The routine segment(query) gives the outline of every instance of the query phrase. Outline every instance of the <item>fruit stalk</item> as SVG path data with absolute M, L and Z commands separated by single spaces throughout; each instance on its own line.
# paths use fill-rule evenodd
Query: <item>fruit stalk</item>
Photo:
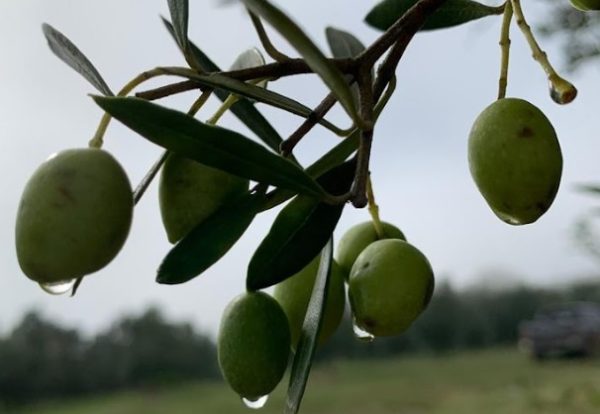
M 139 85 L 148 80 L 163 74 L 160 70 L 156 69 L 143 72 L 127 83 L 119 92 L 116 96 L 126 96 Z M 112 117 L 107 113 L 105 113 L 102 118 L 96 132 L 93 137 L 89 142 L 89 146 L 93 148 L 101 148 L 103 144 L 103 139 L 109 124 Z
M 511 0 L 516 22 L 522 32 L 532 51 L 532 56 L 541 66 L 547 75 L 550 84 L 551 96 L 556 103 L 565 104 L 572 102 L 575 98 L 577 94 L 577 90 L 572 84 L 561 77 L 553 67 L 548 59 L 546 52 L 543 51 L 536 40 L 530 27 L 526 20 L 522 10 L 520 0 Z
M 370 173 L 367 180 L 367 187 L 368 209 L 369 213 L 370 213 L 375 230 L 379 239 L 385 238 L 385 234 L 380 218 L 379 211 L 379 207 L 376 202 L 373 189 Z
M 498 99 L 505 98 L 508 80 L 508 74 L 511 42 L 510 37 L 510 25 L 512 21 L 513 13 L 512 2 L 511 4 L 510 0 L 505 3 L 505 7 L 502 24 L 501 32 L 501 36 L 499 44 L 501 48 L 501 68 L 499 82 Z
M 290 60 L 291 58 L 280 51 L 273 44 L 268 36 L 260 18 L 248 9 L 247 10 L 259 39 L 265 50 L 269 55 L 272 58 L 277 62 L 284 62 Z

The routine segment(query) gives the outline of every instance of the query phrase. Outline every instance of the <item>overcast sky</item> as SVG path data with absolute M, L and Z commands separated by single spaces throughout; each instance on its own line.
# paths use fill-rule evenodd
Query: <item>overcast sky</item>
M 578 248 L 573 237 L 574 220 L 594 205 L 594 201 L 573 191 L 574 183 L 600 181 L 599 144 L 600 118 L 597 113 L 600 106 L 598 65 L 591 65 L 570 77 L 581 92 L 575 103 L 561 108 L 549 99 L 544 74 L 533 60 L 518 30 L 512 29 L 513 47 L 508 95 L 526 98 L 542 109 L 555 125 L 563 150 L 564 170 L 561 188 L 552 209 L 535 224 L 516 228 L 500 222 L 488 208 L 469 176 L 466 154 L 467 138 L 472 123 L 479 112 L 496 98 L 499 59 L 498 40 L 500 18 L 490 18 L 456 29 L 419 34 L 408 50 L 398 72 L 399 88 L 377 126 L 373 154 L 372 175 L 383 218 L 401 227 L 411 242 L 428 256 L 438 277 L 462 286 L 473 283 L 503 284 L 500 274 L 513 281 L 551 285 L 563 283 L 576 276 L 598 275 L 598 265 Z M 157 17 L 168 14 L 165 0 L 117 0 L 91 1 L 57 0 L 0 0 L 0 149 L 2 197 L 0 201 L 0 233 L 2 273 L 0 279 L 0 330 L 10 329 L 28 308 L 37 307 L 57 320 L 92 332 L 108 325 L 119 313 L 140 311 L 150 304 L 160 304 L 171 318 L 192 320 L 200 327 L 214 333 L 222 310 L 229 300 L 243 290 L 246 264 L 271 223 L 274 213 L 260 215 L 246 235 L 224 259 L 199 278 L 182 286 L 161 286 L 154 283 L 155 270 L 170 247 L 160 221 L 155 184 L 136 209 L 133 228 L 125 248 L 111 265 L 86 279 L 77 297 L 49 297 L 19 271 L 14 248 L 14 225 L 16 210 L 22 189 L 35 168 L 52 153 L 67 148 L 86 146 L 102 114 L 87 95 L 95 90 L 49 52 L 39 26 L 46 21 L 70 37 L 96 65 L 115 91 L 139 72 L 161 65 L 183 65 L 182 58 Z M 190 37 L 224 68 L 243 50 L 259 44 L 240 6 L 220 7 L 216 1 L 196 1 L 191 6 Z M 342 0 L 315 1 L 289 0 L 280 2 L 325 50 L 324 29 L 328 24 L 351 31 L 367 44 L 379 35 L 361 21 L 375 1 L 350 2 Z M 159 149 L 115 123 L 107 132 L 105 148 L 119 158 L 135 186 L 159 153 Z M 316 77 L 304 76 L 271 84 L 272 89 L 288 94 L 309 105 L 316 105 L 326 92 Z M 300 146 L 300 159 L 308 163 L 338 139 L 317 128 Z M 294 116 L 262 107 L 284 137 L 301 122 Z M 368 219 L 367 210 L 346 209 L 336 232 L 337 238 L 351 225 Z M 195 97 L 189 94 L 163 102 L 183 110 Z M 544 17 L 543 1 L 525 3 L 530 16 Z M 552 60 L 560 64 L 560 51 L 557 43 L 542 40 Z M 247 131 L 228 114 L 221 124 Z M 207 119 L 217 105 L 213 102 L 198 117 Z M 332 117 L 342 124 L 348 123 L 339 109 Z M 286 52 L 293 53 L 278 36 L 273 38 Z

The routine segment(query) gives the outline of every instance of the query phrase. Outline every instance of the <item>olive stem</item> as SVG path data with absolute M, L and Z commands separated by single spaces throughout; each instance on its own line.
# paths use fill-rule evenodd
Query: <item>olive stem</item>
M 549 61 L 546 52 L 543 51 L 536 40 L 526 20 L 522 10 L 520 0 L 511 0 L 513 9 L 517 24 L 521 30 L 531 49 L 533 57 L 541 66 L 547 75 L 550 86 L 551 96 L 554 101 L 560 104 L 567 104 L 574 100 L 577 94 L 577 90 L 572 84 L 561 77 L 555 70 Z
M 339 164 L 357 150 L 358 144 L 358 137 L 360 130 L 356 127 L 351 134 L 339 143 L 315 162 L 305 169 L 311 177 L 315 178 Z M 268 193 L 266 204 L 261 207 L 261 211 L 269 210 L 279 205 L 293 197 L 295 193 L 279 188 Z M 384 93 L 375 107 L 374 114 L 375 121 L 377 119 L 389 101 L 396 87 L 396 78 L 394 75 L 390 80 Z
M 126 84 L 119 92 L 117 96 L 121 97 L 127 95 L 139 85 L 148 80 L 163 74 L 162 70 L 156 69 L 145 71 L 138 75 Z M 105 113 L 102 118 L 94 136 L 89 142 L 89 146 L 93 148 L 101 148 L 103 144 L 103 138 L 110 122 L 112 118 L 110 114 Z
M 247 9 L 254 27 L 258 36 L 260 41 L 268 55 L 276 61 L 281 62 L 289 61 L 291 58 L 278 50 L 271 41 L 264 27 L 260 18 L 248 9 Z
M 501 35 L 499 44 L 501 49 L 501 68 L 499 82 L 498 99 L 502 99 L 505 98 L 508 81 L 508 74 L 511 42 L 510 37 L 510 27 L 513 15 L 513 9 L 510 0 L 505 3 L 504 13 L 501 30 Z
M 379 213 L 379 207 L 376 202 L 374 194 L 372 182 L 370 173 L 367 180 L 367 187 L 368 209 L 369 213 L 370 213 L 375 230 L 379 239 L 385 238 L 385 232 L 382 225 Z
M 213 116 L 205 122 L 210 125 L 215 125 L 220 119 L 235 103 L 239 101 L 240 98 L 236 95 L 230 94 L 220 107 L 218 109 Z

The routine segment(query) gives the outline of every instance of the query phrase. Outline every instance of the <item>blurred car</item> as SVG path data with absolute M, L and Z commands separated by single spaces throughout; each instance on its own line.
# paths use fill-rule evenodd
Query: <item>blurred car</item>
M 519 348 L 538 359 L 550 357 L 571 356 L 592 356 L 600 354 L 600 303 L 579 302 L 577 303 L 568 303 L 543 310 L 537 313 L 532 320 L 522 322 L 519 326 Z

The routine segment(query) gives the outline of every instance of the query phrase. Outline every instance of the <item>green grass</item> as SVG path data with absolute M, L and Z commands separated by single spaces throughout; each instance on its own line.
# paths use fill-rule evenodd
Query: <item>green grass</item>
M 506 413 L 583 414 L 600 412 L 600 360 L 567 360 L 536 363 L 510 349 L 473 353 L 464 353 L 443 357 L 408 357 L 391 360 L 348 362 L 337 362 L 316 368 L 312 373 L 301 411 L 308 414 L 356 413 L 373 414 L 387 413 L 484 414 Z M 149 392 L 134 392 L 62 403 L 47 403 L 19 411 L 18 414 L 196 414 L 202 413 L 229 414 L 254 412 L 243 407 L 238 397 L 223 384 L 192 384 L 174 389 Z M 260 413 L 282 413 L 285 387 L 283 382 Z

